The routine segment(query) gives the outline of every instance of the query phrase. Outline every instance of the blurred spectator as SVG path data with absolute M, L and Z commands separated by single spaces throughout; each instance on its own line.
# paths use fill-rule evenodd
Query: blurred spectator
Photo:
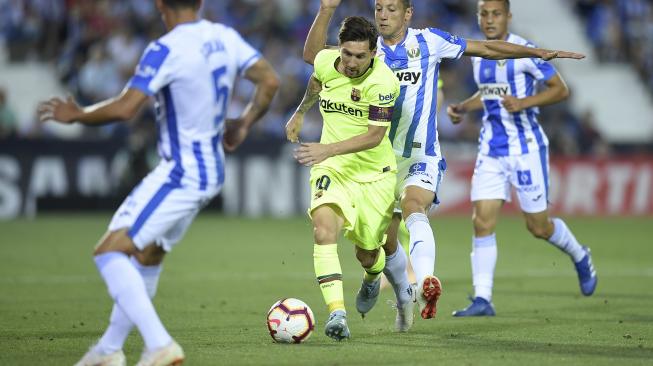
M 653 94 L 653 1 L 649 0 L 574 0 L 576 12 L 586 21 L 586 35 L 593 44 L 600 59 L 607 62 L 631 62 L 639 73 Z
M 151 0 L 0 0 L 0 39 L 4 39 L 12 62 L 35 58 L 45 61 L 55 59 L 60 81 L 86 105 L 117 93 L 125 84 L 147 43 L 163 34 L 162 23 Z M 301 55 L 304 41 L 319 6 L 319 0 L 217 0 L 204 2 L 203 15 L 208 19 L 221 22 L 236 28 L 250 42 L 261 50 L 279 73 L 283 83 L 266 117 L 257 124 L 253 133 L 280 139 L 285 137 L 284 124 L 303 94 L 304 88 L 313 68 L 304 63 Z M 653 25 L 653 11 L 648 0 L 574 0 L 579 13 L 588 20 L 588 33 L 607 61 L 624 59 L 624 47 L 653 89 Z M 414 28 L 437 27 L 466 38 L 477 39 L 483 38 L 478 29 L 476 15 L 477 0 L 451 0 L 423 1 L 414 1 L 415 10 L 412 24 Z M 566 104 L 559 110 L 542 109 L 542 123 L 553 127 L 550 131 L 553 143 L 552 152 L 575 155 L 593 151 L 584 140 L 591 135 L 573 115 Z M 447 61 L 442 64 L 441 73 L 447 100 L 439 102 L 445 107 L 449 100 L 461 100 L 476 91 L 469 58 L 464 57 L 458 61 Z M 444 113 L 439 115 L 441 140 L 476 145 L 480 128 L 480 116 L 469 116 L 466 123 L 456 126 L 450 124 Z M 373 18 L 372 1 L 342 1 L 334 18 L 338 20 L 353 14 Z M 241 111 L 253 87 L 248 81 L 242 81 L 235 87 L 228 115 L 233 116 Z M 307 117 L 301 137 L 303 141 L 317 141 L 321 130 L 321 119 L 315 107 Z M 151 115 L 146 114 L 133 124 L 131 128 L 142 128 L 137 143 L 127 141 L 134 151 L 140 151 L 142 146 L 156 139 L 143 137 L 155 129 L 141 127 L 152 123 Z M 84 138 L 106 138 L 127 136 L 121 128 L 107 127 L 101 130 L 83 131 Z M 337 28 L 334 22 L 328 37 L 329 44 L 337 44 Z
M 122 23 L 110 37 L 107 43 L 108 56 L 113 60 L 118 68 L 121 75 L 121 80 L 124 84 L 133 73 L 134 69 L 137 64 L 146 44 L 142 38 L 136 36 L 131 26 L 127 23 Z
M 111 97 L 118 94 L 124 85 L 123 85 L 120 72 L 117 63 L 109 57 L 103 43 L 96 43 L 90 49 L 89 54 L 89 58 L 80 70 L 79 83 L 79 90 L 84 104 L 91 104 Z
M 16 116 L 14 112 L 8 104 L 7 95 L 6 91 L 0 87 L 0 139 L 7 138 L 17 133 L 17 121 Z

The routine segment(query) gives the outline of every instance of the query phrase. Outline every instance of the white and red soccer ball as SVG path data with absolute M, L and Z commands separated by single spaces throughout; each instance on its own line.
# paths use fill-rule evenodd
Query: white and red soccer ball
M 275 342 L 284 343 L 301 343 L 307 340 L 313 332 L 315 325 L 315 319 L 313 313 L 306 303 L 300 300 L 293 298 L 287 298 L 278 301 L 271 307 L 267 315 L 267 325 L 271 336 Z

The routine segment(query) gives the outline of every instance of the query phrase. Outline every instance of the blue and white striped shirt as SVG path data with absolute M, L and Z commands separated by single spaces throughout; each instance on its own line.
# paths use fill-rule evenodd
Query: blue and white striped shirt
M 436 109 L 437 103 L 438 78 L 440 62 L 446 58 L 456 59 L 461 57 L 466 48 L 466 40 L 435 28 L 421 29 L 408 28 L 405 38 L 399 44 L 391 46 L 386 45 L 380 36 L 377 43 L 377 56 L 381 59 L 394 71 L 400 82 L 400 93 L 395 104 L 391 127 L 389 134 L 396 155 L 405 157 L 418 156 L 441 156 L 438 138 Z
M 534 95 L 537 91 L 538 82 L 545 81 L 556 75 L 556 70 L 551 64 L 540 59 L 529 58 L 523 59 L 495 60 L 489 60 L 473 56 L 472 60 L 475 78 L 484 106 L 483 125 L 479 140 L 480 153 L 491 156 L 499 156 L 520 155 L 544 149 L 548 146 L 548 140 L 537 119 L 540 110 L 536 107 L 526 109 L 518 113 L 510 113 L 502 106 L 501 102 L 504 96 L 509 95 L 519 98 L 523 98 Z M 535 46 L 523 38 L 510 33 L 506 41 L 529 47 Z
M 162 159 L 176 162 L 170 174 L 170 184 L 193 187 L 203 190 L 220 186 L 224 180 L 224 155 L 222 140 L 226 111 L 232 92 L 235 79 L 260 58 L 260 54 L 254 49 L 234 30 L 224 25 L 203 20 L 181 24 L 147 47 L 127 87 L 137 89 L 148 95 L 154 95 L 158 132 L 158 152 Z

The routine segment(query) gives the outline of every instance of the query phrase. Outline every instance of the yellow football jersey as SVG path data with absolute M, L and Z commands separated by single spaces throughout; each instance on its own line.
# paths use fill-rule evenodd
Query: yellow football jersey
M 372 65 L 365 74 L 357 78 L 350 78 L 337 71 L 336 66 L 340 56 L 339 50 L 323 50 L 315 57 L 314 68 L 314 77 L 323 84 L 320 94 L 319 107 L 324 121 L 320 142 L 325 144 L 339 142 L 367 132 L 368 125 L 385 126 L 390 127 L 392 116 L 392 108 L 399 93 L 400 88 L 398 80 L 390 68 L 374 57 Z M 396 172 L 396 161 L 390 140 L 385 137 L 380 144 L 373 148 L 355 153 L 334 156 L 318 164 L 335 170 L 352 180 L 360 182 L 368 182 L 380 179 L 385 172 Z

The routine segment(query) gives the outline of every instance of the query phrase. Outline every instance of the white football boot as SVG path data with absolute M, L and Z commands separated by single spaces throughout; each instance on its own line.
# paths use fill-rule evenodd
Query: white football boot
M 92 347 L 82 358 L 79 362 L 78 362 L 73 366 L 126 366 L 126 359 L 124 354 L 122 350 L 120 350 L 110 354 L 103 354 L 94 349 L 96 347 Z
M 178 366 L 183 364 L 185 357 L 182 349 L 176 342 L 172 341 L 169 345 L 151 351 L 147 351 L 143 353 L 140 360 L 136 366 Z

